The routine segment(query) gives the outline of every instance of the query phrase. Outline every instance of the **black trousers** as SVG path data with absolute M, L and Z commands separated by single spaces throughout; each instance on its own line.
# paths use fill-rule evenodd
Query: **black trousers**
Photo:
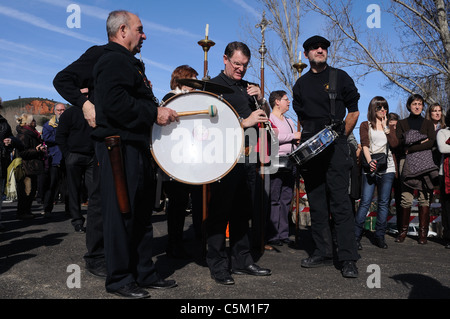
M 152 259 L 153 237 L 153 229 L 151 221 L 151 217 L 155 199 L 155 188 L 156 184 L 150 161 L 150 156 L 148 148 L 122 142 L 122 153 L 126 177 L 128 194 L 131 208 L 131 213 L 125 214 L 120 212 L 118 205 L 111 165 L 107 149 L 104 143 L 96 143 L 96 153 L 100 166 L 100 182 L 102 209 L 107 276 L 105 286 L 108 291 L 115 291 L 127 284 L 133 282 L 145 286 L 159 279 Z
M 235 268 L 244 268 L 254 262 L 251 253 L 251 248 L 249 236 L 249 220 L 252 216 L 255 190 L 256 169 L 255 165 L 238 163 L 220 182 L 211 183 L 211 196 L 206 223 L 207 241 L 207 250 L 206 260 L 211 273 L 213 274 Z M 226 229 L 229 221 L 229 241 L 231 258 L 229 258 L 226 249 Z
M 33 201 L 34 200 L 37 189 L 38 178 L 37 175 L 28 175 L 22 180 L 17 182 L 17 197 L 18 201 L 17 206 L 17 215 L 31 214 L 31 210 Z
M 84 256 L 86 263 L 93 265 L 104 259 L 103 223 L 102 218 L 100 190 L 100 172 L 98 162 L 96 156 L 77 153 L 70 153 L 65 160 L 67 172 L 66 182 L 68 193 L 69 210 L 72 217 L 72 223 L 75 227 L 76 223 L 83 224 L 85 219 L 81 213 L 81 200 L 83 189 L 83 175 L 85 185 L 87 189 L 89 202 L 88 201 L 86 231 L 86 245 L 87 251 Z
M 88 183 L 92 183 L 93 179 L 95 160 L 95 156 L 77 153 L 69 153 L 69 155 L 65 158 L 66 172 L 67 177 L 66 182 L 68 194 L 68 206 L 71 217 L 71 222 L 73 226 L 80 224 L 83 225 L 85 221 L 81 211 L 81 200 L 83 176 L 85 176 L 85 182 L 88 189 L 93 187 Z
M 48 171 L 46 175 L 46 180 L 44 184 L 45 185 L 44 189 L 43 198 L 44 212 L 49 213 L 53 211 L 55 201 L 57 193 L 59 189 L 63 189 L 62 195 L 68 198 L 64 198 L 66 212 L 69 212 L 69 206 L 68 193 L 66 189 L 66 174 L 65 169 L 60 165 L 55 166 L 51 166 Z
M 184 229 L 186 208 L 187 208 L 189 201 L 190 185 L 175 181 L 168 181 L 163 184 L 164 190 L 169 200 L 169 201 L 166 207 L 167 218 L 168 244 L 169 249 L 175 249 L 177 245 L 181 245 L 183 241 L 183 233 Z
M 330 227 L 330 222 L 332 222 L 336 233 L 337 246 L 337 255 L 339 261 L 351 260 L 357 261 L 359 258 L 356 245 L 354 227 L 354 217 L 348 192 L 349 188 L 349 172 L 352 167 L 352 160 L 350 156 L 350 150 L 346 137 L 339 137 L 335 142 L 301 167 L 300 172 L 305 182 L 305 187 L 310 207 L 312 236 L 316 247 L 313 255 L 328 257 L 333 257 L 333 242 Z
M 189 202 L 189 198 L 191 198 L 192 206 L 192 211 L 191 209 L 194 230 L 196 235 L 201 236 L 202 210 L 202 185 L 193 185 L 182 183 L 174 180 L 172 181 L 165 181 L 163 184 L 163 189 L 169 200 L 166 207 L 168 234 L 168 249 L 174 249 L 176 245 L 182 244 L 186 212 Z
M 440 200 L 442 207 L 442 212 L 441 214 L 443 230 L 443 238 L 448 241 L 450 241 L 450 194 L 445 193 L 445 178 L 443 175 L 439 175 L 440 193 Z

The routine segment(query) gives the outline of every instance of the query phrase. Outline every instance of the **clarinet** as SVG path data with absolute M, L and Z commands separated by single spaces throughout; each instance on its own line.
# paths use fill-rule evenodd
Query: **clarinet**
M 269 121 L 263 123 L 265 129 L 268 131 L 273 144 L 279 143 L 278 142 L 275 132 L 273 129 L 272 125 L 273 124 Z M 261 106 L 258 102 L 258 100 L 255 95 L 252 95 L 254 102 L 255 100 L 256 109 L 259 110 L 263 110 L 265 114 L 265 112 Z M 248 82 L 247 86 L 250 84 L 254 85 L 259 86 L 258 84 Z
M 268 121 L 263 123 L 264 127 L 271 137 L 272 143 L 278 143 L 278 140 L 276 139 L 276 135 L 274 131 L 270 121 Z M 252 97 L 253 97 L 256 107 L 258 110 L 262 110 L 262 108 L 260 104 L 258 102 L 256 96 L 253 95 Z

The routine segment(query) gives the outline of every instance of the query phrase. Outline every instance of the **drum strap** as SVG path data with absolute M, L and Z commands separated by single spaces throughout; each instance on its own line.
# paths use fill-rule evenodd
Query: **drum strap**
M 294 132 L 292 127 L 287 118 L 285 116 L 285 120 L 288 124 L 291 130 L 291 134 L 292 133 Z M 294 146 L 291 142 L 291 153 L 294 149 Z
M 337 72 L 336 68 L 330 67 L 329 80 L 329 87 L 328 91 L 330 100 L 331 114 L 330 113 L 332 122 L 335 120 L 335 102 L 337 95 L 336 84 L 337 86 Z

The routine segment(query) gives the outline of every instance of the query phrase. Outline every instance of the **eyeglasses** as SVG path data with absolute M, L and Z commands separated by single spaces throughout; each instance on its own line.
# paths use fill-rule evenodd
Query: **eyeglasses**
M 234 68 L 238 69 L 242 67 L 244 70 L 248 68 L 248 62 L 247 64 L 243 64 L 239 62 L 236 62 L 232 61 L 229 57 L 228 59 Z
M 376 106 L 376 110 L 379 111 L 381 111 L 383 109 L 386 111 L 388 111 L 388 108 L 384 106 L 380 105 L 378 106 Z
M 315 44 L 309 47 L 309 50 L 317 50 L 318 48 L 322 48 L 323 50 L 327 50 L 328 48 L 328 46 L 324 44 L 320 43 L 316 43 L 318 44 Z
M 289 98 L 282 98 L 279 100 L 290 101 Z

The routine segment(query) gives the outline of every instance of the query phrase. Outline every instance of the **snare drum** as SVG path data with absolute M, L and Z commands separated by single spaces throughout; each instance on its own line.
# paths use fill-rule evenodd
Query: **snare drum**
M 311 159 L 321 152 L 330 145 L 331 145 L 338 135 L 331 127 L 332 126 L 327 126 L 322 130 L 312 137 L 300 145 L 298 148 L 288 155 L 290 158 L 292 160 L 299 165 L 303 165 L 304 164 Z
M 208 114 L 202 114 L 183 116 L 179 116 L 179 122 L 173 122 L 166 126 L 153 125 L 151 139 L 151 152 L 158 166 L 171 178 L 183 183 L 198 185 L 205 184 L 220 180 L 236 165 L 244 148 L 244 133 L 240 123 L 238 114 L 229 103 L 213 93 L 202 91 L 196 91 L 188 93 L 176 95 L 167 100 L 164 105 L 178 112 L 205 110 L 215 105 L 218 114 L 212 116 Z

